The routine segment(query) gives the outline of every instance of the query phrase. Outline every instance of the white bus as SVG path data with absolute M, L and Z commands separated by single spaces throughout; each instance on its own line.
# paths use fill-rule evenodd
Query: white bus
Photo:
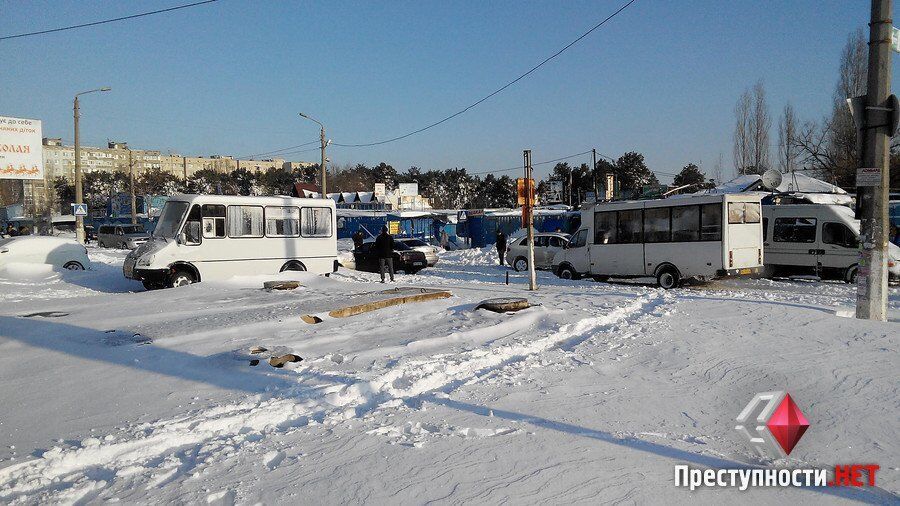
M 678 286 L 682 280 L 689 278 L 708 279 L 730 275 L 748 275 L 760 273 L 763 263 L 763 242 L 760 197 L 746 194 L 728 194 L 641 201 L 615 202 L 595 205 L 582 211 L 581 227 L 572 238 L 566 248 L 553 258 L 553 273 L 570 280 L 589 275 L 601 281 L 610 277 L 622 278 L 655 277 L 659 286 L 668 289 Z
M 147 289 L 181 286 L 206 280 L 221 280 L 237 275 L 267 274 L 290 270 L 329 273 L 337 270 L 336 221 L 334 200 L 284 197 L 263 197 L 208 195 L 175 195 L 167 201 L 151 238 L 127 255 L 123 268 L 125 277 L 142 281 Z

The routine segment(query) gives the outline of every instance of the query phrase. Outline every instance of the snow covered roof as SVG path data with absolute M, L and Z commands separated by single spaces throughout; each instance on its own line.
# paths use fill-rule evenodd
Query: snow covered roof
M 356 196 L 357 196 L 356 192 L 343 192 L 339 195 L 341 195 L 341 201 L 347 203 L 352 203 L 356 201 Z
M 374 197 L 374 192 L 357 192 L 357 198 L 359 202 L 364 203 L 369 203 L 373 201 Z
M 824 181 L 799 173 L 788 173 L 783 175 L 782 182 L 777 188 L 777 192 L 790 193 L 795 192 L 810 193 L 847 194 L 845 190 Z M 715 194 L 740 193 L 750 191 L 765 191 L 761 184 L 761 176 L 757 174 L 745 174 L 704 192 Z

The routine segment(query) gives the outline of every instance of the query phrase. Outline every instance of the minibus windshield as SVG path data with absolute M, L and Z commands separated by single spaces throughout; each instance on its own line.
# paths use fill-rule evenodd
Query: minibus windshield
M 153 234 L 156 237 L 160 237 L 174 239 L 180 224 L 189 206 L 189 202 L 172 201 L 168 201 L 165 205 Z

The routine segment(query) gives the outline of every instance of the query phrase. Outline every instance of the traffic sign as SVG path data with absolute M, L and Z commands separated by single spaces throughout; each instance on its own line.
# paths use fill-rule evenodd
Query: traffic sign
M 73 216 L 87 216 L 88 212 L 87 204 L 72 204 L 73 212 Z

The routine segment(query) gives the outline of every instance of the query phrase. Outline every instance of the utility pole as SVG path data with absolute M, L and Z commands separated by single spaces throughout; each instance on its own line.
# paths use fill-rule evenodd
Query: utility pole
M 96 89 L 78 93 L 74 97 L 73 113 L 74 117 L 75 183 L 75 203 L 79 205 L 83 204 L 83 187 L 80 148 L 79 123 L 80 111 L 79 96 L 82 95 L 95 92 L 106 92 L 112 90 L 108 86 Z M 76 238 L 79 243 L 85 244 L 85 233 L 83 216 L 76 216 Z
M 595 199 L 594 198 L 595 203 L 599 201 L 599 197 L 596 177 L 597 165 L 596 150 L 595 147 L 592 151 L 592 166 L 591 170 L 592 184 L 592 190 L 594 191 Z
M 134 181 L 134 168 L 132 156 L 132 150 L 128 147 L 128 157 L 130 176 L 130 188 L 131 210 L 131 224 L 137 224 L 136 213 L 136 199 Z
M 529 285 L 529 290 L 533 291 L 537 289 L 535 265 L 534 264 L 534 243 L 533 220 L 533 194 L 534 196 L 532 173 L 531 150 L 524 150 L 525 190 L 525 201 L 523 209 L 525 216 L 525 224 L 527 231 L 528 253 Z
M 889 148 L 891 133 L 888 118 L 888 100 L 891 93 L 891 62 L 892 0 L 872 0 L 868 57 L 867 94 L 865 103 L 862 154 L 862 168 L 880 170 L 880 183 L 872 186 L 859 187 L 861 229 L 860 234 L 861 245 L 857 276 L 857 297 L 856 318 L 886 321 L 887 311 L 887 284 L 888 199 L 889 177 Z
M 320 138 L 321 160 L 320 166 L 321 174 L 321 198 L 327 198 L 326 173 L 326 148 L 328 144 L 325 135 L 325 126 L 319 121 L 301 112 L 299 115 L 316 123 L 320 126 Z

